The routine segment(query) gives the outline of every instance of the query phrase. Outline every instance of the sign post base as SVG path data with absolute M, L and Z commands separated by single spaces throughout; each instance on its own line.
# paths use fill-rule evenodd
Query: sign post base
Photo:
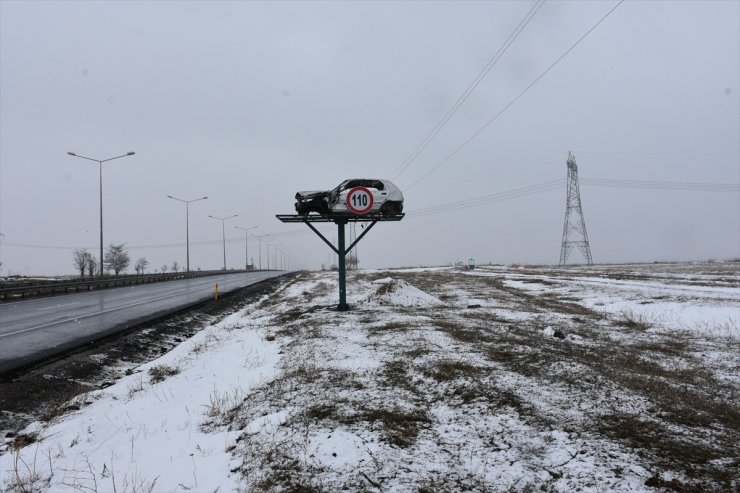
M 400 221 L 405 216 L 404 214 L 390 215 L 372 214 L 358 215 L 336 214 L 327 214 L 323 215 L 275 215 L 279 220 L 285 223 L 296 223 L 303 222 L 319 236 L 338 256 L 339 282 L 339 302 L 336 309 L 341 312 L 348 311 L 350 308 L 346 301 L 346 256 L 377 222 Z M 350 222 L 367 222 L 371 223 L 363 232 L 350 246 L 346 248 L 345 235 L 345 225 Z M 311 224 L 318 222 L 334 222 L 338 228 L 338 243 L 336 247 Z

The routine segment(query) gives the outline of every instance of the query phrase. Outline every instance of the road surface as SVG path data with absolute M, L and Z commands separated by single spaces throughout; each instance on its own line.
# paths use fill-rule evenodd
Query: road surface
M 282 275 L 285 271 L 266 271 L 213 276 L 141 285 L 0 304 L 0 373 L 37 361 L 54 354 L 89 342 L 213 297 L 216 282 L 221 294 Z

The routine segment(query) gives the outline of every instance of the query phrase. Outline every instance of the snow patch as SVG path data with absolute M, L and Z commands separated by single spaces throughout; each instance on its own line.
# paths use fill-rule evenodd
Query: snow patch
M 387 278 L 376 280 L 372 284 L 378 286 L 373 294 L 369 295 L 368 302 L 373 304 L 411 307 L 427 307 L 445 305 L 442 301 L 435 297 L 415 287 L 404 280 L 387 277 Z

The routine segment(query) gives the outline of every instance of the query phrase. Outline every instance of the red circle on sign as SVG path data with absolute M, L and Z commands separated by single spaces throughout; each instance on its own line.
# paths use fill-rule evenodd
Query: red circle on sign
M 364 214 L 368 212 L 372 209 L 374 203 L 374 199 L 372 194 L 368 188 L 360 186 L 351 188 L 347 195 L 346 203 L 349 210 L 356 214 Z

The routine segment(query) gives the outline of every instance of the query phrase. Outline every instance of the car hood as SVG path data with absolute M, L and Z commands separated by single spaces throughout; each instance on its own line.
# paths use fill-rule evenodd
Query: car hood
M 296 198 L 310 198 L 316 196 L 328 194 L 328 192 L 326 191 L 298 191 L 296 194 Z

